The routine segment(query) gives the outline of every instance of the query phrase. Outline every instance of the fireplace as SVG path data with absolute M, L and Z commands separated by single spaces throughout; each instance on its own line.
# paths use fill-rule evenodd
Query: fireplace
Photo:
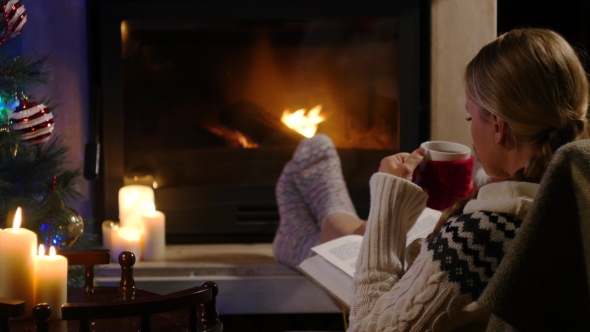
M 428 135 L 428 72 L 424 59 L 428 43 L 428 11 L 421 2 L 405 1 L 372 2 L 350 1 L 121 1 L 93 0 L 89 6 L 92 101 L 97 140 L 101 143 L 101 168 L 95 199 L 99 218 L 117 220 L 117 192 L 122 185 L 136 183 L 154 186 L 156 193 L 156 207 L 166 214 L 167 243 L 207 243 L 267 242 L 272 240 L 279 219 L 274 194 L 274 186 L 284 165 L 290 158 L 298 142 L 316 132 L 330 136 L 338 149 L 351 196 L 360 217 L 367 217 L 369 203 L 368 180 L 384 156 L 414 147 Z

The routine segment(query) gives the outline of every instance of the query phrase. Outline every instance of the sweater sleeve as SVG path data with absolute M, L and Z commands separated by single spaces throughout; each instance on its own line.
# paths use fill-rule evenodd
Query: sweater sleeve
M 403 263 L 407 229 L 413 225 L 424 207 L 426 196 L 421 189 L 408 181 L 377 172 L 371 179 L 371 208 L 354 279 L 349 331 L 452 331 L 460 327 L 467 331 L 484 331 L 490 315 L 475 302 L 489 281 L 502 258 L 520 223 L 514 216 L 481 211 L 456 216 L 448 220 L 438 234 L 423 243 L 420 252 L 413 265 L 404 273 Z
M 357 324 L 370 314 L 376 302 L 383 294 L 388 293 L 403 275 L 404 268 L 403 264 L 405 251 L 407 230 L 413 225 L 424 208 L 428 197 L 420 187 L 406 180 L 384 173 L 375 173 L 370 180 L 371 198 L 371 206 L 366 230 L 356 270 L 350 320 L 352 331 L 361 330 Z

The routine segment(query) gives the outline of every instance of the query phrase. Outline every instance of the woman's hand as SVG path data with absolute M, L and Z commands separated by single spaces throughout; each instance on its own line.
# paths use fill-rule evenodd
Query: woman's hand
M 379 172 L 387 173 L 407 180 L 412 181 L 414 171 L 422 161 L 424 156 L 425 152 L 424 148 L 420 147 L 411 153 L 400 153 L 390 156 L 383 158 L 380 164 Z

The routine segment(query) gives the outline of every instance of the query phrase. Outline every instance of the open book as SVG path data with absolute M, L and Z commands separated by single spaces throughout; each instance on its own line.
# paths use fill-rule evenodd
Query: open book
M 350 307 L 350 297 L 352 290 L 354 273 L 363 238 L 361 235 L 348 235 L 319 245 L 311 248 L 317 255 L 311 257 L 303 261 L 298 267 L 303 273 L 348 307 Z M 419 238 L 425 238 L 433 229 L 441 215 L 440 211 L 427 208 L 421 213 L 414 225 L 407 233 L 407 245 Z

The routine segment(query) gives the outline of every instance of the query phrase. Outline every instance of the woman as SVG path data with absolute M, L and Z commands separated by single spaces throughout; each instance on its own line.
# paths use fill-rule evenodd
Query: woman
M 310 198 L 306 197 L 321 180 L 339 178 L 333 174 L 307 182 L 304 167 L 293 167 L 294 179 L 289 183 L 296 187 L 305 182 L 308 190 L 296 189 L 303 197 L 299 206 L 309 219 L 309 225 L 316 219 L 316 232 L 308 241 L 319 241 L 326 228 L 365 233 L 354 280 L 354 294 L 351 300 L 350 331 L 450 331 L 457 330 L 472 331 L 485 330 L 489 315 L 475 303 L 503 257 L 538 189 L 538 185 L 553 154 L 563 144 L 585 136 L 587 122 L 589 90 L 586 74 L 572 47 L 555 32 L 539 29 L 521 29 L 506 33 L 482 48 L 467 66 L 465 74 L 466 104 L 474 146 L 486 173 L 503 181 L 485 185 L 470 197 L 445 211 L 430 237 L 424 241 L 411 266 L 405 271 L 403 264 L 406 251 L 406 233 L 426 205 L 427 195 L 411 181 L 414 170 L 422 160 L 424 152 L 421 148 L 411 154 L 403 153 L 385 158 L 371 180 L 371 212 L 365 226 L 349 208 L 343 194 L 330 195 L 343 185 L 335 180 Z M 311 174 L 330 174 L 318 171 L 320 163 L 312 163 Z M 305 159 L 296 152 L 293 164 Z M 284 258 L 280 251 L 275 238 L 275 253 Z M 296 223 L 283 221 L 281 226 Z M 322 215 L 316 213 L 329 206 Z
M 524 29 L 506 33 L 484 47 L 468 65 L 465 74 L 467 120 L 471 122 L 471 133 L 476 151 L 487 174 L 504 181 L 483 186 L 472 198 L 459 203 L 444 213 L 430 238 L 425 241 L 411 268 L 403 270 L 405 230 L 410 227 L 424 207 L 427 195 L 410 181 L 412 173 L 421 160 L 423 152 L 419 149 L 408 156 L 400 154 L 385 159 L 371 181 L 373 204 L 355 277 L 351 313 L 350 331 L 419 330 L 448 331 L 463 329 L 467 331 L 484 330 L 489 316 L 475 302 L 493 275 L 536 193 L 538 185 L 555 150 L 564 144 L 584 136 L 587 122 L 589 88 L 586 74 L 573 49 L 561 36 L 548 30 Z

